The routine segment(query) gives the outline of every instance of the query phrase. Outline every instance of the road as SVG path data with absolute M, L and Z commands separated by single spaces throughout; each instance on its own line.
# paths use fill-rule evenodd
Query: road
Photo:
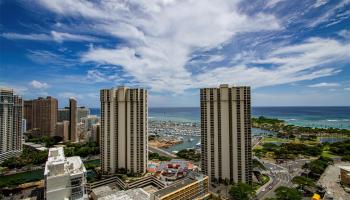
M 168 156 L 166 157 L 176 158 L 177 156 L 162 149 L 150 146 L 148 146 L 148 150 L 153 153 L 157 153 L 162 156 Z
M 292 179 L 287 169 L 281 166 L 275 164 L 269 163 L 264 163 L 264 165 L 269 172 L 269 176 L 272 181 L 269 185 L 264 186 L 262 186 L 266 188 L 261 191 L 261 192 L 257 194 L 257 199 L 262 199 L 274 197 L 274 190 L 283 185 L 287 186 L 291 186 L 292 185 L 291 180 Z
M 298 160 L 286 162 L 282 164 L 276 164 L 265 162 L 263 163 L 266 168 L 269 172 L 269 176 L 272 180 L 272 181 L 269 185 L 263 186 L 264 188 L 261 192 L 257 194 L 257 199 L 273 198 L 275 195 L 274 191 L 279 187 L 282 186 L 291 187 L 294 185 L 291 181 L 293 177 L 298 176 L 303 172 L 302 167 L 305 163 L 311 161 L 307 159 L 300 159 L 302 160 Z
M 261 136 L 254 136 L 252 141 L 253 145 L 252 149 L 253 148 L 254 150 L 255 146 L 256 146 L 262 141 L 263 137 Z

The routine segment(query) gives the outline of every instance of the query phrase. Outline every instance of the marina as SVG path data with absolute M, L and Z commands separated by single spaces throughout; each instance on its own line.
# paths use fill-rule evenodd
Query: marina
M 201 146 L 200 133 L 200 122 L 186 122 L 172 121 L 150 120 L 149 123 L 149 135 L 157 136 L 156 142 L 150 140 L 150 145 L 153 145 L 159 148 L 161 148 L 170 153 L 176 154 L 179 151 L 183 149 L 195 149 L 199 150 Z M 256 128 L 252 128 L 252 136 L 260 136 L 275 135 L 275 133 L 270 131 Z

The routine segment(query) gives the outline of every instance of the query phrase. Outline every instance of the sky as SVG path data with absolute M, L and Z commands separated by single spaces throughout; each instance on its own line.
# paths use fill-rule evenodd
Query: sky
M 350 0 L 305 0 L 301 1 L 281 0 L 145 0 L 103 0 L 99 1 L 69 0 L 0 0 L 0 86 L 13 88 L 15 92 L 27 99 L 50 95 L 58 98 L 60 107 L 67 106 L 69 97 L 76 97 L 80 106 L 99 107 L 99 89 L 121 86 L 148 88 L 150 107 L 176 107 L 199 106 L 199 87 L 216 87 L 224 83 L 232 85 L 247 85 L 252 87 L 252 106 L 350 106 Z

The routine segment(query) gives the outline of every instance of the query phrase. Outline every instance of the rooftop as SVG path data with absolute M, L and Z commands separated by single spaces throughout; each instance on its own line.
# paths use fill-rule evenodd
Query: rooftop
M 58 147 L 56 148 L 50 148 L 47 162 L 46 162 L 44 175 L 50 176 L 54 176 L 66 174 L 72 175 L 80 173 L 86 172 L 86 170 L 84 165 L 80 157 L 78 156 L 71 157 L 65 158 L 64 154 L 63 147 Z
M 150 194 L 140 188 L 138 188 L 136 189 L 124 190 L 113 193 L 103 197 L 99 198 L 99 200 L 135 200 L 133 199 L 142 200 L 149 200 L 150 198 Z
M 98 198 L 104 197 L 114 193 L 116 192 L 112 190 L 111 187 L 107 186 L 102 186 L 92 189 L 92 193 Z
M 350 166 L 339 166 L 340 169 L 343 169 L 349 172 L 350 172 Z
M 194 183 L 201 180 L 207 176 L 200 174 L 196 174 L 192 173 L 192 174 L 180 180 L 175 182 L 171 185 L 154 193 L 155 196 L 161 197 L 178 190 L 186 186 L 187 185 Z

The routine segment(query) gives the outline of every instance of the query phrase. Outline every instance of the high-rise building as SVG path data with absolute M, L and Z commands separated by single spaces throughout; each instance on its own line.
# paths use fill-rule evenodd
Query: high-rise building
M 229 87 L 226 83 L 217 88 L 201 88 L 200 93 L 201 121 L 201 164 L 203 173 L 207 174 L 211 180 L 228 180 L 236 182 L 252 183 L 252 165 L 251 142 L 251 106 L 250 87 L 243 86 L 241 87 Z
M 70 117 L 69 118 L 70 112 L 70 111 L 69 107 L 64 107 L 66 108 L 62 108 L 58 109 L 58 121 L 61 122 L 65 120 L 69 121 Z M 83 119 L 82 118 L 86 117 L 90 115 L 90 109 L 85 107 L 77 107 L 77 122 L 79 122 Z
M 64 121 L 66 121 L 64 120 L 69 121 L 69 107 L 64 107 L 66 108 L 59 108 L 58 111 L 58 120 L 56 121 L 60 122 Z
M 55 134 L 55 129 L 57 121 L 57 116 L 58 102 L 55 98 L 48 96 L 46 99 L 41 97 L 37 99 L 24 101 L 24 118 L 26 119 L 27 123 L 27 130 L 31 130 L 33 134 L 52 136 Z
M 26 125 L 26 119 L 22 119 L 22 131 L 23 135 L 27 130 Z
M 58 200 L 64 200 L 68 199 L 75 200 L 87 200 L 88 196 L 86 192 L 86 170 L 84 164 L 79 156 L 71 157 L 65 157 L 64 152 L 62 147 L 57 148 L 50 148 L 49 150 L 48 159 L 45 166 L 44 176 L 45 186 L 45 199 L 49 200 L 53 199 Z
M 98 124 L 94 124 L 92 125 L 91 134 L 91 140 L 99 144 L 100 144 L 100 139 L 101 127 L 100 123 L 96 123 Z
M 87 131 L 88 131 L 92 130 L 92 126 L 95 124 L 99 123 L 100 119 L 97 115 L 88 115 L 88 116 L 81 118 L 81 122 L 84 124 L 86 132 Z
M 0 145 L 0 162 L 1 162 L 8 158 L 16 155 L 21 152 L 22 148 L 22 130 L 23 108 L 23 102 L 22 98 L 18 96 L 13 94 L 13 90 L 9 89 L 4 89 L 0 88 Z
M 81 122 L 82 119 L 89 116 L 90 114 L 90 109 L 82 106 L 83 107 L 78 107 L 77 110 L 77 122 Z
M 69 128 L 68 139 L 72 141 L 76 141 L 78 139 L 77 136 L 77 102 L 75 98 L 70 98 L 69 101 Z
M 58 136 L 62 137 L 62 138 L 64 142 L 69 141 L 68 137 L 69 127 L 69 121 L 63 120 L 65 121 L 59 122 L 57 122 L 56 125 L 56 134 L 54 135 Z
M 100 91 L 101 111 L 101 132 L 100 136 L 101 168 L 104 172 L 115 173 L 120 169 L 125 169 L 128 173 L 132 173 L 136 175 L 145 173 L 148 159 L 147 132 L 148 125 L 147 120 L 148 115 L 147 94 L 147 90 L 138 88 L 132 89 L 124 87 L 120 87 L 116 89 L 104 89 Z

